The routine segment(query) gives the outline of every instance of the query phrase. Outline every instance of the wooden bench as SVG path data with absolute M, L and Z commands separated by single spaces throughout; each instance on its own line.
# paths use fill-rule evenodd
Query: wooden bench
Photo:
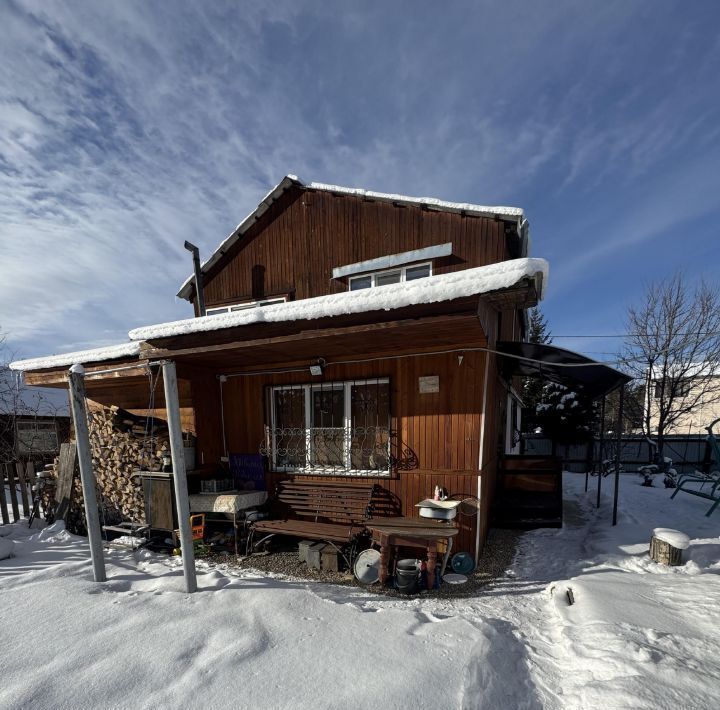
M 351 481 L 346 482 L 295 480 L 286 480 L 279 483 L 273 502 L 280 513 L 279 519 L 259 520 L 253 524 L 248 540 L 248 552 L 275 534 L 327 542 L 337 545 L 352 545 L 359 536 L 366 531 L 366 522 L 372 516 L 373 498 L 377 488 L 376 484 Z M 252 542 L 256 535 L 264 536 L 256 543 Z

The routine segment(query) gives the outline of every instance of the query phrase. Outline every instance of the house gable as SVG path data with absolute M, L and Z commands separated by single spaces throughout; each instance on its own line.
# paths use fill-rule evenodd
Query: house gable
M 280 296 L 293 300 L 344 292 L 349 288 L 345 277 L 333 278 L 333 270 L 348 265 L 450 244 L 452 253 L 432 258 L 433 274 L 441 274 L 493 263 L 523 255 L 524 248 L 522 230 L 516 215 L 473 215 L 461 209 L 438 208 L 423 202 L 391 201 L 352 192 L 340 192 L 290 182 L 276 195 L 252 224 L 245 226 L 242 234 L 226 242 L 221 254 L 216 253 L 205 266 L 204 292 L 207 308 Z M 191 286 L 187 297 L 194 301 L 194 290 Z

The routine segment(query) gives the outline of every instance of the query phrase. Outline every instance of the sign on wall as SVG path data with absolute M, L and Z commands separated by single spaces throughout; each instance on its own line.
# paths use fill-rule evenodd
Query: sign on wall
M 440 388 L 439 387 L 439 376 L 422 376 L 418 378 L 419 386 L 419 393 L 438 393 Z

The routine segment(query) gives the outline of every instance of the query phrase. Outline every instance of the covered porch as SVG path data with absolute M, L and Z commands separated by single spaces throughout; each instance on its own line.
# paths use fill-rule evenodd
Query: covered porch
M 99 357 L 70 354 L 52 362 L 38 360 L 23 368 L 27 385 L 67 387 L 67 366 L 77 361 L 85 363 L 85 390 L 92 407 L 119 408 L 137 417 L 168 418 L 158 363 L 173 362 L 177 371 L 180 415 L 183 431 L 195 437 L 195 467 L 187 476 L 191 494 L 198 481 L 228 477 L 233 457 L 254 457 L 261 461 L 262 484 L 272 498 L 282 480 L 336 483 L 362 480 L 375 485 L 383 494 L 372 515 L 417 517 L 416 503 L 433 496 L 436 487 L 451 496 L 476 502 L 453 521 L 458 530 L 454 548 L 477 559 L 487 534 L 498 456 L 502 444 L 505 392 L 492 348 L 499 337 L 520 337 L 521 310 L 538 302 L 544 267 L 522 259 L 522 271 L 511 271 L 506 284 L 494 278 L 484 283 L 465 274 L 451 290 L 439 279 L 421 285 L 425 292 L 436 288 L 440 293 L 415 297 L 408 286 L 391 302 L 382 288 L 379 294 L 350 293 L 260 308 L 250 316 L 209 316 L 130 331 L 136 348 L 103 351 Z M 493 265 L 482 269 L 507 271 L 507 265 Z

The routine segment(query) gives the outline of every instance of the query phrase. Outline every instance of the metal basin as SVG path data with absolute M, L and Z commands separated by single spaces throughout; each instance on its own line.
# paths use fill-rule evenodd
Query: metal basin
M 451 520 L 455 518 L 457 514 L 457 508 L 461 501 L 436 501 L 427 499 L 416 505 L 419 509 L 419 513 L 421 517 L 439 520 Z

